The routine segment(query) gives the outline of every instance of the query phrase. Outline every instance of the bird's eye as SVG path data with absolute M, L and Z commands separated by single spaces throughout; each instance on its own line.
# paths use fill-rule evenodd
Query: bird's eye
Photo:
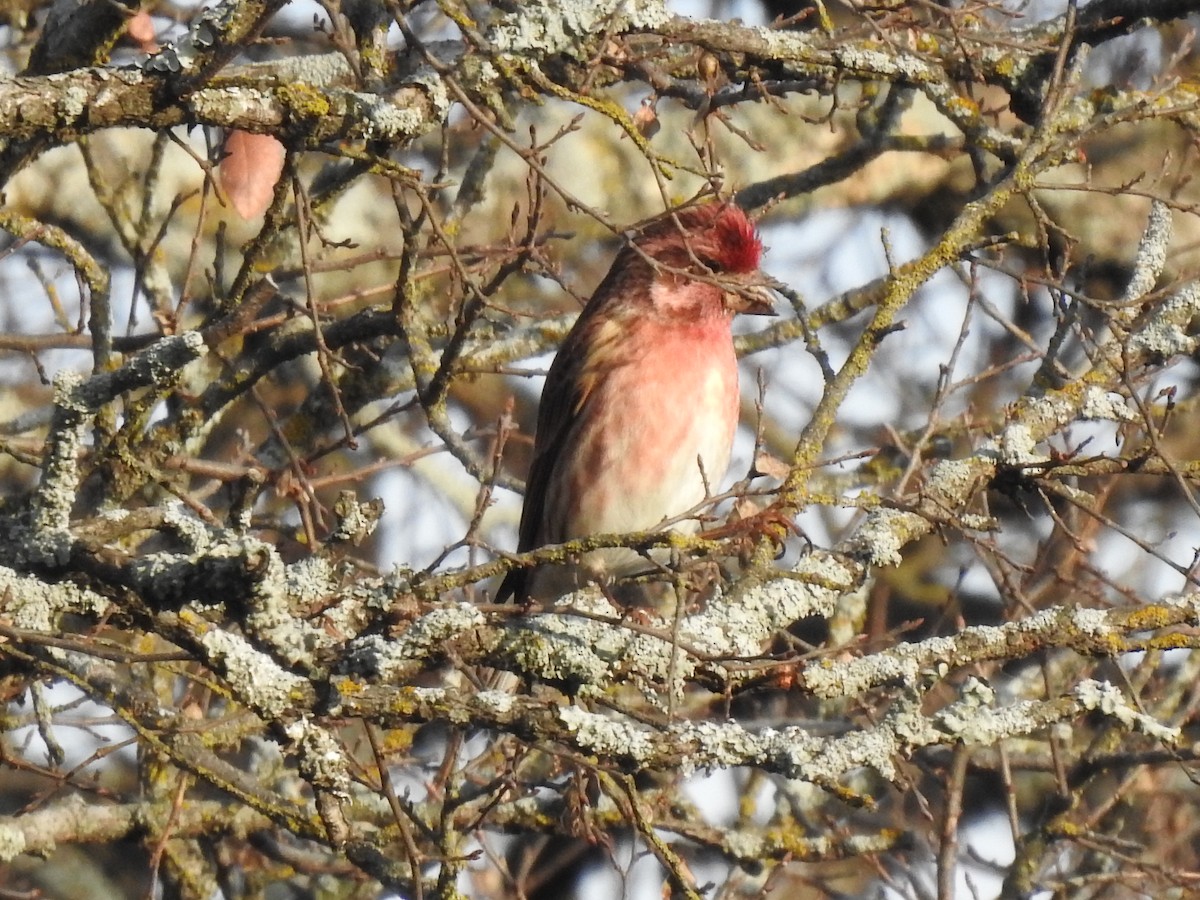
M 723 267 L 718 260 L 709 256 L 701 255 L 696 257 L 700 263 L 709 270 L 713 272 L 719 272 L 723 271 Z

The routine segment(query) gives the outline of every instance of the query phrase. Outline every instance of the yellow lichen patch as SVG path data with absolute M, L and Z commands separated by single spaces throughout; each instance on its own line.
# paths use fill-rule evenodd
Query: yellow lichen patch
M 1172 625 L 1178 624 L 1178 610 L 1155 604 L 1130 610 L 1121 617 L 1126 628 L 1139 631 L 1146 630 L 1154 630 Z
M 328 97 L 323 92 L 303 83 L 292 83 L 278 87 L 277 97 L 285 104 L 291 120 L 306 120 L 328 116 L 332 110 Z

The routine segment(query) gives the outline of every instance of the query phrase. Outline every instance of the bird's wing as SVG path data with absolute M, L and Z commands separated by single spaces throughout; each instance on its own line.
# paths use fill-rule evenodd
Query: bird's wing
M 587 320 L 581 320 L 564 341 L 549 371 L 540 401 L 533 458 L 527 481 L 519 530 L 518 553 L 534 549 L 546 541 L 541 533 L 546 511 L 546 501 L 556 465 L 565 460 L 573 427 L 584 411 L 607 355 L 603 350 L 620 334 L 616 323 L 602 317 L 588 316 Z M 508 573 L 497 592 L 497 603 L 513 597 L 521 598 L 525 591 L 529 569 L 516 569 Z M 582 347 L 590 347 L 593 352 L 585 356 Z

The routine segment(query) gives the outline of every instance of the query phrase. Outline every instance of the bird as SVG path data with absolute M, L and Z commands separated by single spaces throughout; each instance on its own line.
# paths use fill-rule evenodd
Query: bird
M 760 236 L 745 211 L 731 201 L 711 200 L 671 211 L 635 228 L 567 335 L 548 372 L 539 407 L 533 452 L 519 528 L 518 553 L 591 535 L 650 531 L 702 504 L 726 474 L 739 417 L 740 397 L 731 323 L 737 314 L 775 315 L 767 279 L 759 270 L 763 249 Z M 646 557 L 627 547 L 590 550 L 578 562 L 509 570 L 497 592 L 496 601 L 551 601 L 594 581 L 604 584 L 653 568 Z M 699 523 L 690 519 L 670 526 L 682 532 L 696 532 Z M 637 593 L 623 605 L 640 605 Z

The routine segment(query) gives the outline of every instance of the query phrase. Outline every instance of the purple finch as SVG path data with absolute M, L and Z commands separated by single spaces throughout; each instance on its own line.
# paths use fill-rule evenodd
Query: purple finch
M 519 552 L 594 534 L 647 531 L 700 505 L 726 473 L 739 416 L 738 370 L 730 326 L 736 313 L 773 314 L 758 266 L 763 247 L 745 212 L 731 204 L 711 202 L 670 213 L 645 225 L 621 251 L 566 338 L 549 371 L 540 405 L 533 457 L 520 524 Z M 532 571 L 510 571 L 497 593 L 499 598 L 551 600 L 590 581 L 602 581 L 650 569 L 647 559 L 629 548 L 593 550 L 576 565 L 543 565 Z M 695 521 L 674 525 L 681 530 L 695 530 Z

